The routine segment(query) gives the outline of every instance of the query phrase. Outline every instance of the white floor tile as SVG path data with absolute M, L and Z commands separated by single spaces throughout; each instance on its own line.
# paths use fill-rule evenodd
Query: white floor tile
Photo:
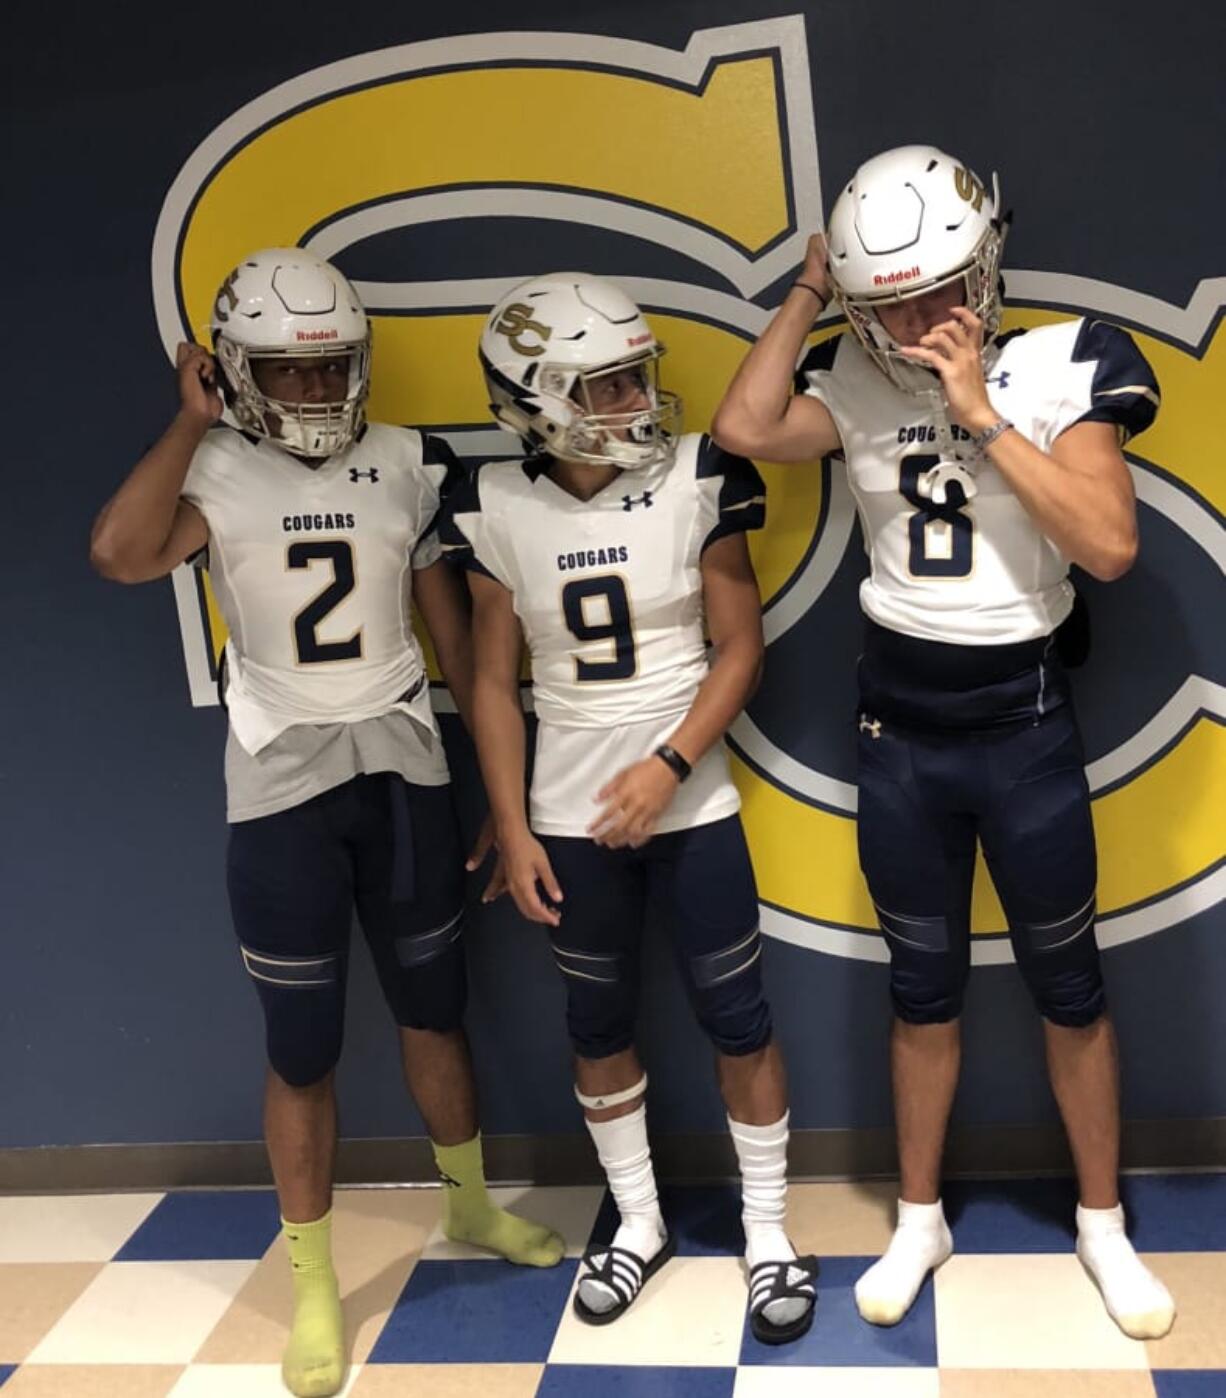
M 549 1363 L 623 1365 L 650 1364 L 667 1365 L 736 1366 L 739 1357 L 747 1295 L 742 1263 L 738 1257 L 685 1257 L 672 1259 L 646 1285 L 630 1310 L 614 1324 L 598 1327 L 586 1325 L 575 1316 L 569 1301 L 549 1356 Z
M 253 1260 L 113 1263 L 105 1267 L 31 1353 L 27 1363 L 97 1363 L 156 1364 L 190 1363 L 257 1264 Z
M 936 1274 L 936 1325 L 940 1367 L 954 1369 L 1143 1369 L 1149 1367 L 1145 1345 L 1124 1336 L 1107 1315 L 1097 1291 L 1074 1255 L 954 1255 Z
M 811 1367 L 759 1366 L 745 1366 L 738 1371 L 733 1398 L 839 1398 L 940 1398 L 940 1381 L 937 1369 L 893 1369 L 886 1366 L 866 1367 Z
M 603 1186 L 548 1187 L 516 1186 L 490 1188 L 490 1197 L 498 1206 L 538 1223 L 547 1225 L 562 1235 L 566 1242 L 566 1256 L 581 1256 L 586 1247 L 604 1192 Z M 455 1243 L 445 1237 L 440 1220 L 431 1234 L 422 1255 L 427 1260 L 460 1260 L 490 1256 L 488 1252 L 465 1244 Z
M 40 1196 L 0 1196 L 0 1262 L 109 1262 L 164 1196 L 161 1193 L 129 1193 Z
M 252 1364 L 248 1365 L 193 1365 L 186 1369 L 170 1392 L 167 1398 L 286 1398 L 287 1391 L 282 1383 L 280 1364 Z M 339 1391 L 338 1398 L 347 1398 L 361 1370 L 362 1365 L 351 1365 L 343 1388 Z

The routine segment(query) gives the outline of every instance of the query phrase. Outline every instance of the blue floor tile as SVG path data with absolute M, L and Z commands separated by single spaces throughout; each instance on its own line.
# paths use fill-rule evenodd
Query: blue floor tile
M 937 1361 L 934 1291 L 930 1275 L 907 1316 L 897 1326 L 886 1328 L 866 1324 L 855 1309 L 853 1285 L 875 1257 L 822 1258 L 818 1282 L 818 1303 L 812 1327 L 801 1340 L 782 1346 L 761 1345 L 752 1335 L 747 1319 L 743 1336 L 740 1363 L 750 1365 L 819 1366 L 903 1366 L 936 1367 Z
M 1074 1180 L 1067 1178 L 1027 1180 L 963 1180 L 946 1182 L 942 1194 L 946 1216 L 952 1230 L 957 1253 L 1066 1253 L 1073 1249 L 1077 1190 Z
M 659 1190 L 661 1208 L 666 1224 L 676 1235 L 678 1256 L 740 1256 L 744 1250 L 744 1237 L 741 1222 L 741 1199 L 739 1186 L 730 1184 L 710 1186 L 661 1186 Z M 618 1226 L 618 1214 L 611 1195 L 606 1191 L 589 1240 L 592 1246 L 610 1242 Z
M 272 1191 L 195 1191 L 166 1195 L 118 1253 L 115 1261 L 226 1260 L 261 1258 L 281 1228 L 276 1196 Z
M 1226 1251 L 1226 1174 L 1173 1174 L 1124 1177 L 1121 1188 L 1131 1236 L 1138 1250 L 1154 1252 L 1175 1251 Z
M 501 1260 L 421 1261 L 414 1269 L 370 1354 L 370 1363 L 543 1363 L 548 1357 L 579 1263 L 572 1258 L 551 1269 L 518 1267 Z
M 943 1190 L 943 1200 L 957 1250 L 962 1253 L 1058 1253 L 1071 1251 L 1074 1243 L 1077 1188 L 1071 1177 L 1033 1180 L 948 1181 Z M 1125 1176 L 1120 1184 L 1130 1235 L 1139 1251 L 1175 1251 L 1226 1250 L 1226 1175 Z
M 1157 1398 L 1226 1398 L 1226 1370 L 1152 1370 L 1151 1375 Z
M 17 1369 L 18 1365 L 8 1365 L 0 1364 L 0 1385 L 2 1387 L 7 1380 Z
M 548 1365 L 536 1393 L 536 1398 L 572 1398 L 581 1394 L 583 1398 L 732 1398 L 737 1371 L 733 1368 L 640 1366 Z

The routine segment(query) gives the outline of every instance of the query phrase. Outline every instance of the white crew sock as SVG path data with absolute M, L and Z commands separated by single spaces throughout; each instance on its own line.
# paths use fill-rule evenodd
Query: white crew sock
M 742 1179 L 743 1223 L 746 1240 L 746 1262 L 749 1269 L 765 1261 L 791 1262 L 797 1256 L 785 1232 L 788 1117 L 787 1113 L 777 1122 L 763 1127 L 740 1123 L 728 1116 L 728 1124 L 735 1147 Z M 786 1325 L 799 1318 L 812 1304 L 803 1298 L 785 1298 L 768 1303 L 761 1313 L 773 1325 Z
M 900 1199 L 898 1205 L 898 1223 L 886 1253 L 861 1276 L 855 1287 L 856 1305 L 863 1319 L 877 1325 L 897 1324 L 909 1310 L 929 1271 L 941 1265 L 952 1253 L 952 1238 L 939 1200 L 933 1204 L 914 1204 Z
M 612 1245 L 629 1250 L 647 1263 L 658 1253 L 665 1240 L 666 1232 L 659 1205 L 647 1134 L 645 1103 L 628 1115 L 602 1122 L 586 1121 L 621 1219 Z M 588 1309 L 600 1313 L 611 1309 L 622 1300 L 610 1287 L 594 1279 L 580 1282 L 579 1293 Z
M 1110 1209 L 1087 1209 L 1079 1205 L 1076 1212 L 1077 1232 L 1076 1253 L 1099 1289 L 1108 1313 L 1126 1335 L 1136 1339 L 1156 1339 L 1169 1332 L 1175 1317 L 1175 1305 L 1167 1288 L 1140 1260 L 1126 1234 L 1122 1204 Z

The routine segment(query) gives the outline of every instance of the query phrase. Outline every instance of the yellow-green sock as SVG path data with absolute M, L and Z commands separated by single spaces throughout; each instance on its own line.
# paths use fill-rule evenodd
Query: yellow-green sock
M 444 1230 L 449 1238 L 487 1248 L 517 1264 L 550 1268 L 562 1260 L 565 1249 L 564 1240 L 549 1228 L 529 1222 L 495 1206 L 488 1196 L 484 1175 L 480 1134 L 457 1146 L 442 1146 L 432 1142 L 436 1164 L 444 1187 Z
M 331 1258 L 331 1211 L 310 1223 L 293 1223 L 282 1219 L 282 1229 L 292 1265 L 295 1300 L 293 1325 L 282 1363 L 282 1377 L 287 1388 L 299 1398 L 326 1398 L 340 1391 L 345 1374 L 345 1348 L 338 1286 Z

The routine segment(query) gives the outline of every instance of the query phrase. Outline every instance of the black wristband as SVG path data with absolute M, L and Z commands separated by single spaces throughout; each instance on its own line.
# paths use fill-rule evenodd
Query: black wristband
M 823 296 L 821 292 L 815 287 L 808 283 L 801 280 L 798 280 L 793 283 L 793 287 L 800 287 L 810 292 L 816 296 L 823 310 L 829 303 L 829 299 Z
M 673 748 L 665 743 L 654 749 L 654 755 L 660 758 L 667 765 L 677 778 L 679 783 L 683 783 L 690 776 L 692 769 L 691 764 Z

